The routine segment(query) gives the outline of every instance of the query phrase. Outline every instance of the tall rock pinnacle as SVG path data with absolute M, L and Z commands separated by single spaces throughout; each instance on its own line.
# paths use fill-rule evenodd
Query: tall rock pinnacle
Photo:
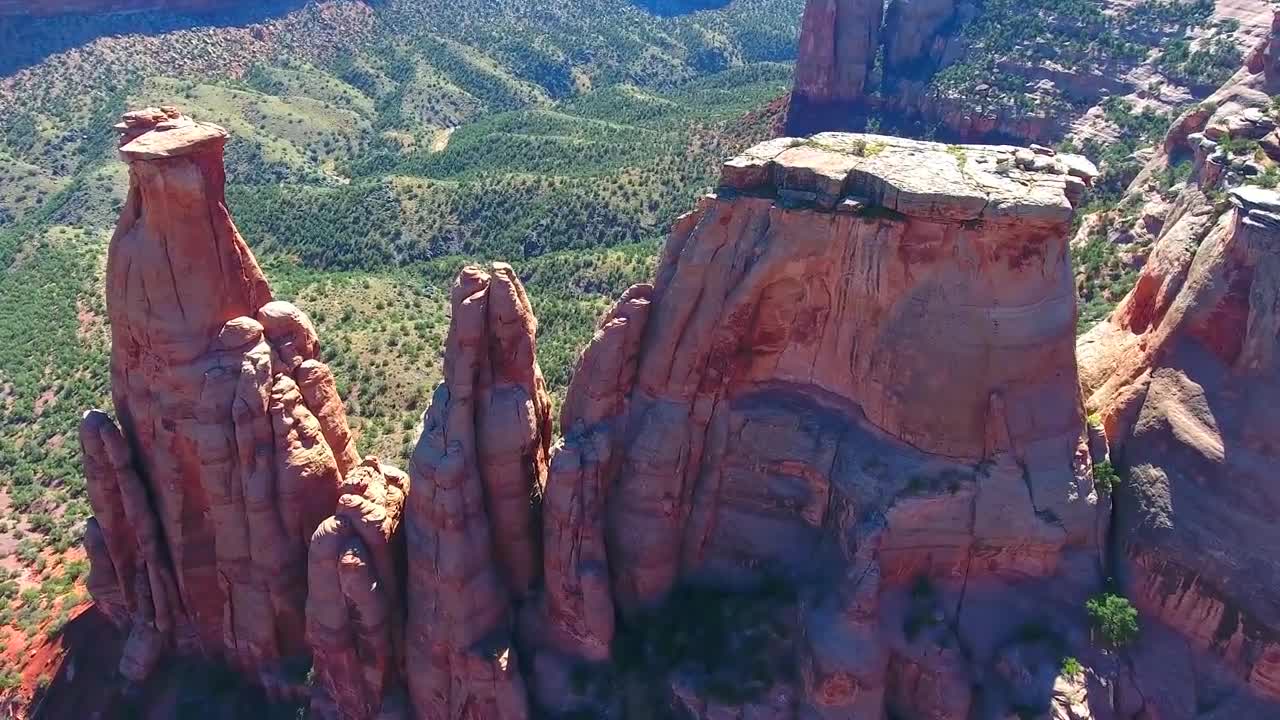
M 891 91 L 901 81 L 913 86 L 936 70 L 946 46 L 944 29 L 955 22 L 958 12 L 955 0 L 808 0 L 801 28 L 794 86 L 788 110 L 787 129 L 790 134 L 805 135 L 819 131 L 851 129 L 864 120 L 874 104 L 881 102 L 874 92 L 883 88 Z
M 862 99 L 876 58 L 883 12 L 882 0 L 814 0 L 807 4 L 801 30 L 793 101 L 805 101 L 818 105 L 826 103 L 856 103 Z
M 304 637 L 307 547 L 316 526 L 335 509 L 341 477 L 359 462 L 333 376 L 317 359 L 318 341 L 310 320 L 294 306 L 273 300 L 266 281 L 224 206 L 222 153 L 227 134 L 221 128 L 189 119 L 170 107 L 128 113 L 120 125 L 120 154 L 130 167 L 130 190 L 108 253 L 106 292 L 112 337 L 112 395 L 120 428 L 101 412 L 88 413 L 80 432 L 95 520 L 90 532 L 95 575 L 118 579 L 100 600 L 132 633 L 122 671 L 138 680 L 169 650 L 218 658 L 274 691 L 288 688 L 289 661 L 310 656 Z

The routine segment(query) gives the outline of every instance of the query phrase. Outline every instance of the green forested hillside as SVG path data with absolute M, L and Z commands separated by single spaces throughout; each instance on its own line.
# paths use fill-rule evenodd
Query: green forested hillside
M 198 21 L 151 13 L 96 19 L 0 20 L 0 41 L 21 37 L 25 45 L 0 65 L 0 157 L 0 550 L 0 622 L 32 635 L 41 621 L 68 609 L 79 563 L 58 574 L 54 557 L 76 546 L 87 511 L 75 432 L 84 408 L 107 405 L 107 340 L 101 282 L 105 246 L 127 184 L 127 170 L 114 158 L 111 125 L 125 108 L 166 103 L 228 128 L 228 203 L 242 231 L 266 267 L 279 296 L 295 300 L 315 318 L 365 450 L 403 464 L 440 368 L 439 352 L 448 324 L 448 285 L 463 262 L 503 259 L 513 262 L 529 284 L 540 320 L 540 356 L 553 392 L 563 393 L 575 357 L 610 300 L 630 283 L 647 278 L 666 227 L 712 185 L 721 158 L 770 135 L 787 85 L 802 0 L 632 3 L 622 0 L 389 0 L 370 5 L 350 0 L 324 0 L 275 18 L 263 11 Z

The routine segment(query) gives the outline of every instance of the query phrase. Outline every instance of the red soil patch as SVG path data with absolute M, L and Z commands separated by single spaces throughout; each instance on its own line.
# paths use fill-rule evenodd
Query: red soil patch
M 84 603 L 74 610 L 69 621 L 57 632 L 47 636 L 26 651 L 26 658 L 20 669 L 21 685 L 0 703 L 0 715 L 16 720 L 44 717 L 55 718 L 88 718 L 105 705 L 119 690 L 113 670 L 118 660 L 124 639 L 115 627 L 90 603 Z M 40 633 L 45 634 L 50 628 L 46 625 Z

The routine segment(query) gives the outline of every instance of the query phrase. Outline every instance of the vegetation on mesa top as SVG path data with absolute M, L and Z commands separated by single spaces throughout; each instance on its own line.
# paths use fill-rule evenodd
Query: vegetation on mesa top
M 1159 48 L 1158 67 L 1174 81 L 1202 87 L 1216 87 L 1239 68 L 1243 57 L 1231 35 L 1240 26 L 1234 21 L 1211 22 L 1214 0 L 1143 0 L 1115 12 L 1096 0 L 988 0 L 973 20 L 960 28 L 954 41 L 966 49 L 963 58 L 938 72 L 930 82 L 931 94 L 984 114 L 1045 115 L 1068 109 L 1074 100 L 1060 88 L 1043 92 L 1031 85 L 1041 72 L 1061 69 L 1080 74 L 1120 75 L 1117 69 L 1133 67 Z M 1211 25 L 1211 35 L 1193 45 L 1188 33 Z

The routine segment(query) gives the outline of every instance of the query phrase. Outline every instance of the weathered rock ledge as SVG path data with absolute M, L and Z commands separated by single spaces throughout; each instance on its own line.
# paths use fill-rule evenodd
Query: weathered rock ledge
M 811 206 L 818 209 L 857 213 L 877 208 L 924 220 L 963 222 L 981 221 L 1054 225 L 1071 219 L 1074 203 L 1098 173 L 1090 161 L 1080 156 L 1008 146 L 952 145 L 879 135 L 827 132 L 806 139 L 781 138 L 761 143 L 726 163 L 721 174 L 721 190 L 776 196 L 794 206 Z

